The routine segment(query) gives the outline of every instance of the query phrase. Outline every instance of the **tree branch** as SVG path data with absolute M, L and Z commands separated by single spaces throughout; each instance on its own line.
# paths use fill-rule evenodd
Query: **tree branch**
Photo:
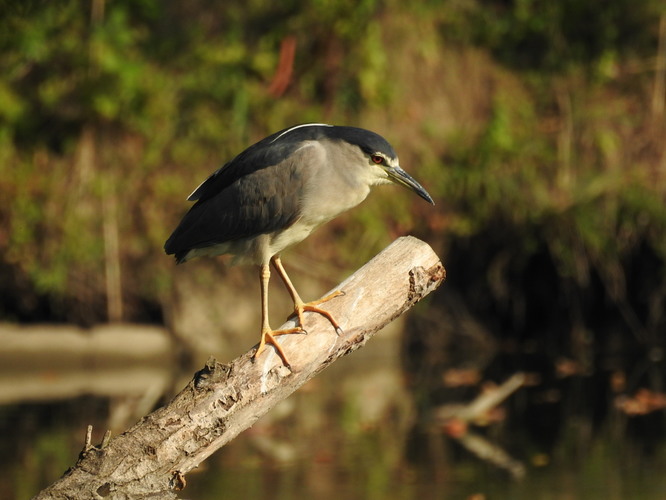
M 292 371 L 285 367 L 273 349 L 269 347 L 254 363 L 251 359 L 254 348 L 225 366 L 212 359 L 170 403 L 147 416 L 127 431 L 98 448 L 87 443 L 76 465 L 65 473 L 61 479 L 37 495 L 35 499 L 176 498 L 175 490 L 184 488 L 186 474 L 256 421 L 273 407 L 338 358 L 362 347 L 373 334 L 403 313 L 441 284 L 446 273 L 438 258 L 427 244 L 411 237 L 405 237 L 397 240 L 338 287 L 345 294 L 322 305 L 339 321 L 344 333 L 338 336 L 327 320 L 316 314 L 306 314 L 307 335 L 285 335 L 278 338 L 292 365 Z

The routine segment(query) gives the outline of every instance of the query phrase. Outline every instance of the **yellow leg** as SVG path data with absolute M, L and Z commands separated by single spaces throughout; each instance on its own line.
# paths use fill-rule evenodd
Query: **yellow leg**
M 254 361 L 263 351 L 268 343 L 273 345 L 286 367 L 291 367 L 284 352 L 281 347 L 277 342 L 275 337 L 284 334 L 301 333 L 305 330 L 301 328 L 295 328 L 280 330 L 272 330 L 269 324 L 268 313 L 268 286 L 270 278 L 270 270 L 268 264 L 261 265 L 260 279 L 261 277 L 261 290 L 262 318 L 261 339 L 258 347 L 253 357 Z
M 303 312 L 315 312 L 325 317 L 332 325 L 338 335 L 342 333 L 342 329 L 329 312 L 315 306 L 326 302 L 345 293 L 341 291 L 336 291 L 318 300 L 306 303 L 303 302 L 282 265 L 279 255 L 275 255 L 271 260 L 274 266 L 284 283 L 294 302 L 294 314 L 298 316 L 300 326 L 304 331 L 304 321 Z

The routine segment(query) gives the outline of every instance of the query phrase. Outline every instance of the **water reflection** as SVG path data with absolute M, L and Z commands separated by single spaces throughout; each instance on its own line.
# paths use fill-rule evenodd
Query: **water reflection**
M 345 444 L 341 456 L 331 460 L 318 460 L 316 456 L 280 467 L 262 462 L 237 462 L 234 452 L 224 452 L 216 455 L 200 477 L 191 475 L 190 497 L 200 499 L 222 499 L 249 498 L 267 500 L 286 498 L 315 498 L 323 500 L 354 499 L 432 500 L 439 499 L 472 499 L 477 500 L 498 498 L 519 500 L 546 499 L 574 499 L 597 500 L 662 498 L 666 487 L 666 479 L 663 474 L 664 460 L 641 464 L 626 459 L 618 449 L 610 449 L 608 438 L 602 438 L 586 456 L 578 459 L 558 458 L 551 464 L 539 467 L 531 467 L 523 481 L 513 481 L 496 470 L 465 458 L 454 461 L 445 469 L 436 474 L 428 466 L 403 463 L 389 465 L 381 456 L 392 443 L 368 442 L 367 437 L 359 442 Z M 373 455 L 378 461 L 365 460 Z
M 541 386 L 524 381 L 495 405 L 488 405 L 499 413 L 481 412 L 482 418 L 468 420 L 467 429 L 503 450 L 525 468 L 522 480 L 517 480 L 491 460 L 471 453 L 451 428 L 446 411 L 420 411 L 418 394 L 407 390 L 400 349 L 400 326 L 376 336 L 369 345 L 335 364 L 319 376 L 187 476 L 187 487 L 180 496 L 199 500 L 235 498 L 272 499 L 313 497 L 319 499 L 473 499 L 510 498 L 579 499 L 661 498 L 665 489 L 666 450 L 658 436 L 651 440 L 631 438 L 640 428 L 646 433 L 664 419 L 660 411 L 633 418 L 620 408 L 599 427 L 581 416 L 580 407 L 564 407 L 560 404 L 579 392 L 582 379 L 571 376 L 560 387 L 559 399 L 529 396 Z M 48 352 L 30 352 L 22 361 L 15 339 L 7 335 L 0 373 L 0 431 L 2 468 L 6 473 L 0 476 L 0 499 L 28 498 L 61 475 L 75 461 L 82 446 L 87 425 L 94 425 L 93 441 L 98 443 L 107 427 L 120 432 L 186 383 L 187 374 L 167 370 L 177 365 L 166 358 L 173 350 L 169 344 L 147 334 L 125 337 L 119 332 L 102 340 L 69 336 L 69 346 L 48 345 Z M 557 435 L 534 435 L 535 427 L 549 432 L 553 427 L 541 422 L 523 425 L 529 417 L 545 419 L 543 408 L 534 411 L 534 401 L 556 411 L 549 416 L 557 422 Z M 468 373 L 447 373 L 446 383 L 482 384 L 483 380 Z M 146 359 L 108 355 L 112 350 L 151 353 Z M 646 407 L 652 399 L 646 396 L 623 402 L 630 408 Z M 110 339 L 114 347 L 101 357 L 99 346 Z M 639 425 L 635 418 L 651 418 L 649 426 Z M 48 366 L 47 359 L 56 359 L 59 366 Z M 427 414 L 445 418 L 423 418 Z

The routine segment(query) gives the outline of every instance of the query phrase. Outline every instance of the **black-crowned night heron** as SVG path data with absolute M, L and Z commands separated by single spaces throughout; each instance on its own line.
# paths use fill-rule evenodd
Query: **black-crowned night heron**
M 315 228 L 357 205 L 367 197 L 372 186 L 394 182 L 410 189 L 427 201 L 434 204 L 432 199 L 423 187 L 400 167 L 397 155 L 390 144 L 378 134 L 360 128 L 319 124 L 304 124 L 280 131 L 251 146 L 215 172 L 188 196 L 188 201 L 196 201 L 165 244 L 166 254 L 174 254 L 178 264 L 199 256 L 235 255 L 234 262 L 260 264 L 262 317 L 261 339 L 253 359 L 261 354 L 267 344 L 272 344 L 285 364 L 289 366 L 286 355 L 274 337 L 289 333 L 305 332 L 303 313 L 307 311 L 325 315 L 339 334 L 341 328 L 330 314 L 317 306 L 341 293 L 337 292 L 315 302 L 304 303 L 285 272 L 280 259 L 280 251 L 305 239 Z M 298 316 L 299 328 L 272 331 L 268 318 L 268 287 L 271 261 L 294 301 L 294 314 Z

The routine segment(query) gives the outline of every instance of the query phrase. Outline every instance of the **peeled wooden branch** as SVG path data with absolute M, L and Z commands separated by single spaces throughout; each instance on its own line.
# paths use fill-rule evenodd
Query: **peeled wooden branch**
M 287 335 L 279 337 L 279 341 L 288 354 L 292 369 L 286 368 L 270 346 L 254 363 L 251 359 L 254 348 L 225 366 L 212 359 L 169 404 L 148 415 L 126 432 L 110 440 L 104 447 L 98 448 L 87 445 L 76 465 L 59 480 L 36 496 L 37 499 L 162 498 L 176 498 L 175 491 L 184 488 L 186 474 L 256 421 L 273 407 L 338 358 L 362 347 L 373 334 L 403 313 L 441 284 L 445 277 L 445 271 L 439 259 L 428 245 L 412 237 L 405 237 L 397 240 L 336 288 L 345 294 L 324 304 L 340 324 L 344 332 L 338 337 L 327 320 L 315 314 L 306 314 L 307 335 Z

